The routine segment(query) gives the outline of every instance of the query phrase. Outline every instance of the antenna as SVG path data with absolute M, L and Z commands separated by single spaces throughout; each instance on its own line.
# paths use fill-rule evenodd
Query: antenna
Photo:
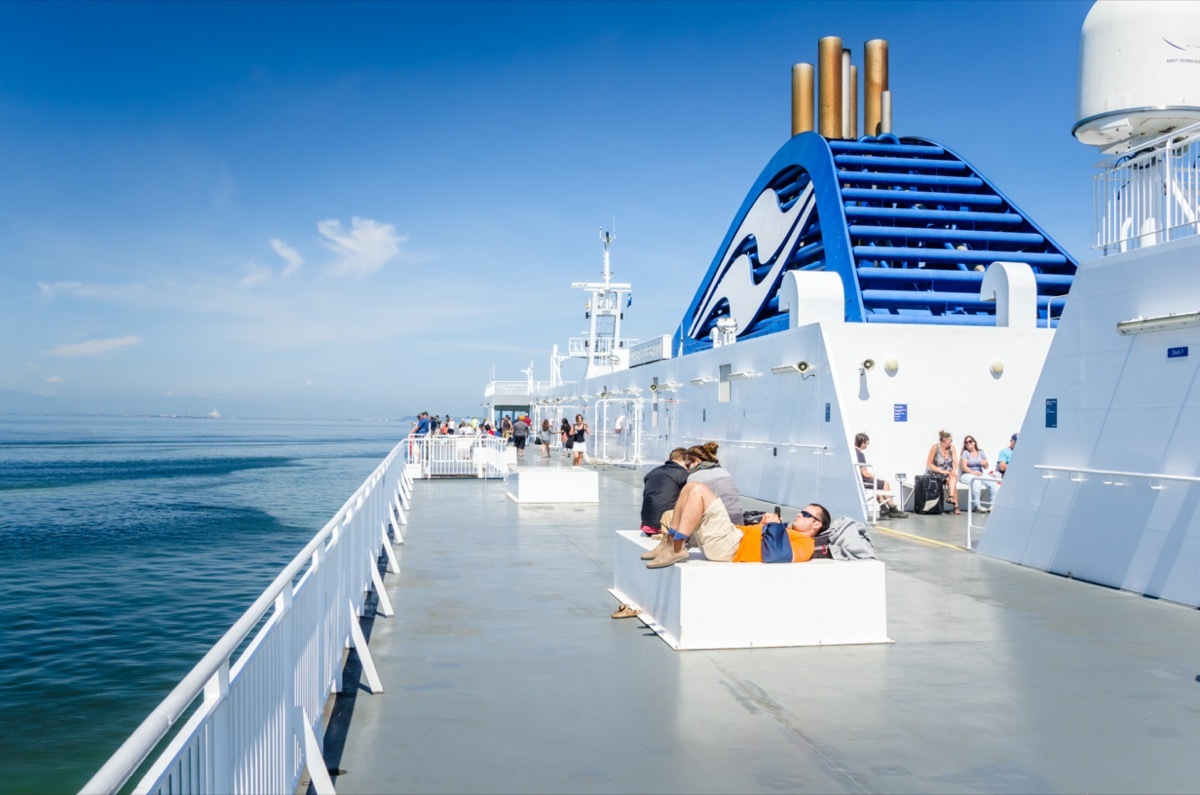
M 612 243 L 616 237 L 615 231 L 605 231 L 601 226 L 600 231 L 600 239 L 604 248 L 603 267 L 602 275 L 607 286 L 611 280 L 610 257 L 610 248 Z

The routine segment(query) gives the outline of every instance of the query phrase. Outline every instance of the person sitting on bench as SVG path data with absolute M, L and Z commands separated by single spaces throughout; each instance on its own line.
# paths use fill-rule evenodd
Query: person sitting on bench
M 688 560 L 688 543 L 693 540 L 708 560 L 723 562 L 736 561 L 743 538 L 743 530 L 731 521 L 722 501 L 709 487 L 701 483 L 690 482 L 683 488 L 672 517 L 672 525 L 658 546 L 642 558 L 648 559 L 647 568 L 663 568 Z M 799 513 L 796 519 L 789 528 L 807 538 L 814 538 L 829 527 L 830 515 L 823 506 L 812 504 Z M 777 520 L 778 515 L 768 514 Z
M 874 490 L 880 505 L 880 516 L 896 518 L 906 518 L 909 514 L 896 506 L 891 496 L 879 492 L 891 492 L 891 484 L 887 481 L 875 477 L 873 467 L 867 463 L 866 450 L 870 443 L 870 439 L 866 433 L 857 433 L 854 442 L 860 475 L 866 485 L 867 490 Z
M 674 508 L 683 487 L 688 482 L 689 470 L 686 463 L 688 457 L 686 448 L 675 448 L 670 454 L 668 461 L 645 474 L 641 518 L 641 532 L 647 536 L 656 536 L 665 531 L 666 525 L 662 523 L 663 515 Z

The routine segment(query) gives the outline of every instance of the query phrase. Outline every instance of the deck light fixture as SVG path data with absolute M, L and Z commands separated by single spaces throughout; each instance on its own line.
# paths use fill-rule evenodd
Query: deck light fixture
M 1200 311 L 1177 314 L 1173 313 L 1161 316 L 1147 317 L 1140 316 L 1121 321 L 1116 324 L 1117 331 L 1123 335 L 1139 334 L 1148 332 L 1163 331 L 1200 326 Z
M 806 373 L 811 369 L 811 365 L 806 360 L 801 360 L 793 364 L 787 364 L 776 366 L 771 368 L 772 373 L 778 375 L 793 373 Z

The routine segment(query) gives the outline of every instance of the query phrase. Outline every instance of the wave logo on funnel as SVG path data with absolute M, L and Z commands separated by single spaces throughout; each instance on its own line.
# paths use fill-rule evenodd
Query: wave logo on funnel
M 740 332 L 749 328 L 771 297 L 792 250 L 804 231 L 815 206 L 814 186 L 810 181 L 787 210 L 782 210 L 776 189 L 769 187 L 761 193 L 744 217 L 722 257 L 722 264 L 715 274 L 693 317 L 689 335 L 694 339 L 702 339 L 702 330 L 723 301 L 728 303 L 728 316 L 736 322 Z M 765 267 L 770 268 L 761 278 L 755 279 L 755 272 Z

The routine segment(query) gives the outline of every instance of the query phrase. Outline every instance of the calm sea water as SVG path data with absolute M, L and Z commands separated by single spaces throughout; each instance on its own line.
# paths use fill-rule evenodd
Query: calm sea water
M 395 423 L 0 416 L 0 730 L 0 792 L 60 793 L 77 791 L 368 476 L 406 430 Z

